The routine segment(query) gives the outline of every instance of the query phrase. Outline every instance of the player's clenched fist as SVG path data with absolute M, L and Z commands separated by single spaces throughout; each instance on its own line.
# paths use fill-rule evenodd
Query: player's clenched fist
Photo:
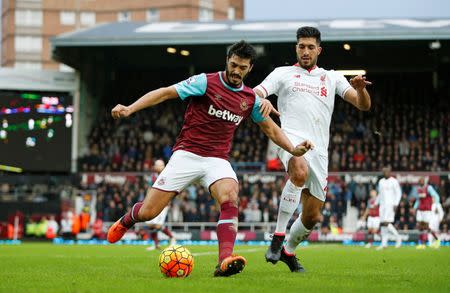
M 303 142 L 295 147 L 292 153 L 292 155 L 296 156 L 300 156 L 304 155 L 307 151 L 314 148 L 314 146 L 311 141 L 307 140 Z
M 119 104 L 112 109 L 111 113 L 113 118 L 116 119 L 124 118 L 129 116 L 130 115 L 130 111 L 128 107 L 127 107 L 123 105 Z

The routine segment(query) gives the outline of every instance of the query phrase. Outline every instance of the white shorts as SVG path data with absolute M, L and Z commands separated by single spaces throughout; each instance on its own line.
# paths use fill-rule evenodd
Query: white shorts
M 439 230 L 440 222 L 441 222 L 438 217 L 432 216 L 432 218 L 430 222 L 429 223 L 429 227 L 431 231 L 435 232 L 439 232 L 440 228 Z
M 395 214 L 394 207 L 393 205 L 381 205 L 379 209 L 380 215 L 380 222 L 383 223 L 393 223 L 395 218 Z
M 308 164 L 308 177 L 305 183 L 305 188 L 309 189 L 309 191 L 313 196 L 322 201 L 325 201 L 326 197 L 326 192 L 328 172 L 328 156 L 321 154 L 314 150 L 310 150 L 303 156 Z M 285 168 L 286 172 L 288 171 L 289 160 L 294 156 L 280 147 L 278 151 L 278 156 Z M 293 136 L 287 135 L 287 136 L 294 146 L 295 146 L 306 140 Z
M 367 228 L 370 229 L 374 229 L 378 230 L 380 226 L 380 217 L 373 217 L 369 216 L 367 220 Z
M 416 215 L 416 221 L 419 222 L 423 222 L 430 223 L 430 222 L 432 218 L 432 211 L 425 211 L 417 210 Z
M 169 208 L 167 205 L 161 212 L 160 214 L 151 220 L 150 221 L 146 221 L 145 223 L 151 225 L 156 225 L 163 226 L 164 224 L 165 223 Z
M 220 179 L 229 178 L 234 179 L 237 183 L 238 181 L 237 177 L 229 162 L 223 159 L 212 157 L 204 157 L 182 150 L 178 150 L 174 152 L 167 165 L 158 177 L 152 187 L 161 190 L 175 192 L 179 193 L 192 183 L 198 180 L 207 188 Z

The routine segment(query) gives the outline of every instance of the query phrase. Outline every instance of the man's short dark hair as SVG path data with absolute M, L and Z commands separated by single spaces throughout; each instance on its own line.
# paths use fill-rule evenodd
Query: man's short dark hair
M 320 45 L 321 41 L 321 35 L 320 31 L 316 28 L 315 27 L 303 26 L 305 27 L 300 27 L 297 31 L 297 41 L 301 38 L 316 38 L 317 43 Z
M 253 64 L 256 59 L 256 52 L 253 46 L 249 44 L 243 40 L 241 40 L 241 41 L 232 45 L 229 50 L 227 55 L 227 59 L 228 59 L 233 55 L 235 55 L 241 58 L 246 59 L 250 59 L 250 64 Z

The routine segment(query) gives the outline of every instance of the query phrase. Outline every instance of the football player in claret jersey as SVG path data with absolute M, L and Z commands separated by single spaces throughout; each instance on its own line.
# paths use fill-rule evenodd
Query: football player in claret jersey
M 367 220 L 368 238 L 368 242 L 365 247 L 370 248 L 371 247 L 374 240 L 374 237 L 378 232 L 380 225 L 379 208 L 379 204 L 376 190 L 371 190 L 370 193 L 370 197 L 367 203 L 367 208 L 364 214 L 364 218 L 368 219 Z
M 432 186 L 425 183 L 425 180 L 422 176 L 419 180 L 419 185 L 415 188 L 415 192 L 416 200 L 414 206 L 415 211 L 416 209 L 416 219 L 418 227 L 420 231 L 419 239 L 417 249 L 424 249 L 428 239 L 431 246 L 433 238 L 438 241 L 437 235 L 430 229 L 429 225 L 432 220 L 433 215 L 433 211 L 432 207 L 434 203 L 439 203 L 440 199 L 438 194 Z
M 280 260 L 286 263 L 292 272 L 303 272 L 304 268 L 299 264 L 295 256 L 295 250 L 299 243 L 306 239 L 315 225 L 321 218 L 321 209 L 324 204 L 327 186 L 329 130 L 336 94 L 360 110 L 367 111 L 371 106 L 370 96 L 366 89 L 367 85 L 371 84 L 365 77 L 357 76 L 351 79 L 349 83 L 342 74 L 331 70 L 326 70 L 317 66 L 317 60 L 322 51 L 321 45 L 321 34 L 319 30 L 313 27 L 302 27 L 297 30 L 297 37 L 296 52 L 298 63 L 291 66 L 285 66 L 279 67 L 269 74 L 263 82 L 255 88 L 255 92 L 263 98 L 273 94 L 278 96 L 277 104 L 280 115 L 281 127 L 291 141 L 295 145 L 307 139 L 315 144 L 315 149 L 300 157 L 294 157 L 287 152 L 280 150 L 278 155 L 289 176 L 281 195 L 276 228 L 269 248 L 265 256 L 268 262 L 276 263 Z M 300 203 L 300 198 L 303 206 L 302 213 L 292 225 L 287 245 L 283 246 L 287 224 Z
M 228 160 L 232 141 L 235 130 L 244 119 L 251 117 L 268 137 L 285 150 L 295 156 L 301 156 L 313 147 L 310 142 L 305 140 L 295 147 L 270 117 L 264 118 L 261 112 L 261 102 L 252 89 L 244 85 L 243 81 L 252 68 L 256 55 L 254 48 L 242 40 L 230 47 L 226 60 L 226 71 L 196 75 L 175 85 L 158 89 L 148 93 L 129 106 L 118 105 L 112 109 L 112 115 L 115 119 L 127 117 L 137 111 L 153 106 L 169 99 L 190 100 L 185 113 L 183 126 L 173 148 L 174 152 L 167 165 L 148 192 L 143 202 L 136 203 L 132 209 L 111 226 L 108 232 L 108 241 L 112 243 L 119 241 L 127 231 L 136 223 L 153 219 L 166 207 L 173 197 L 193 182 L 199 180 L 205 185 L 220 206 L 220 213 L 217 229 L 219 252 L 218 264 L 214 272 L 214 276 L 228 276 L 241 272 L 246 264 L 245 257 L 232 254 L 237 232 L 238 208 L 238 179 Z

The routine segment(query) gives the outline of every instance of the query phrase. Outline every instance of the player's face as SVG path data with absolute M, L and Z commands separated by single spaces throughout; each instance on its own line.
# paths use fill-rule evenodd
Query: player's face
M 301 67 L 305 69 L 309 69 L 315 66 L 322 49 L 317 42 L 317 38 L 300 38 L 296 46 L 296 50 L 298 62 Z
M 424 185 L 424 178 L 420 178 L 419 181 L 419 185 L 422 186 Z
M 253 66 L 254 65 L 250 64 L 250 59 L 241 58 L 235 55 L 233 55 L 227 60 L 226 67 L 226 77 L 228 82 L 232 85 L 237 87 L 240 86 L 243 81 L 247 76 L 251 70 Z
M 390 169 L 388 168 L 383 168 L 382 173 L 383 171 L 383 175 L 385 178 L 389 178 L 390 176 Z

